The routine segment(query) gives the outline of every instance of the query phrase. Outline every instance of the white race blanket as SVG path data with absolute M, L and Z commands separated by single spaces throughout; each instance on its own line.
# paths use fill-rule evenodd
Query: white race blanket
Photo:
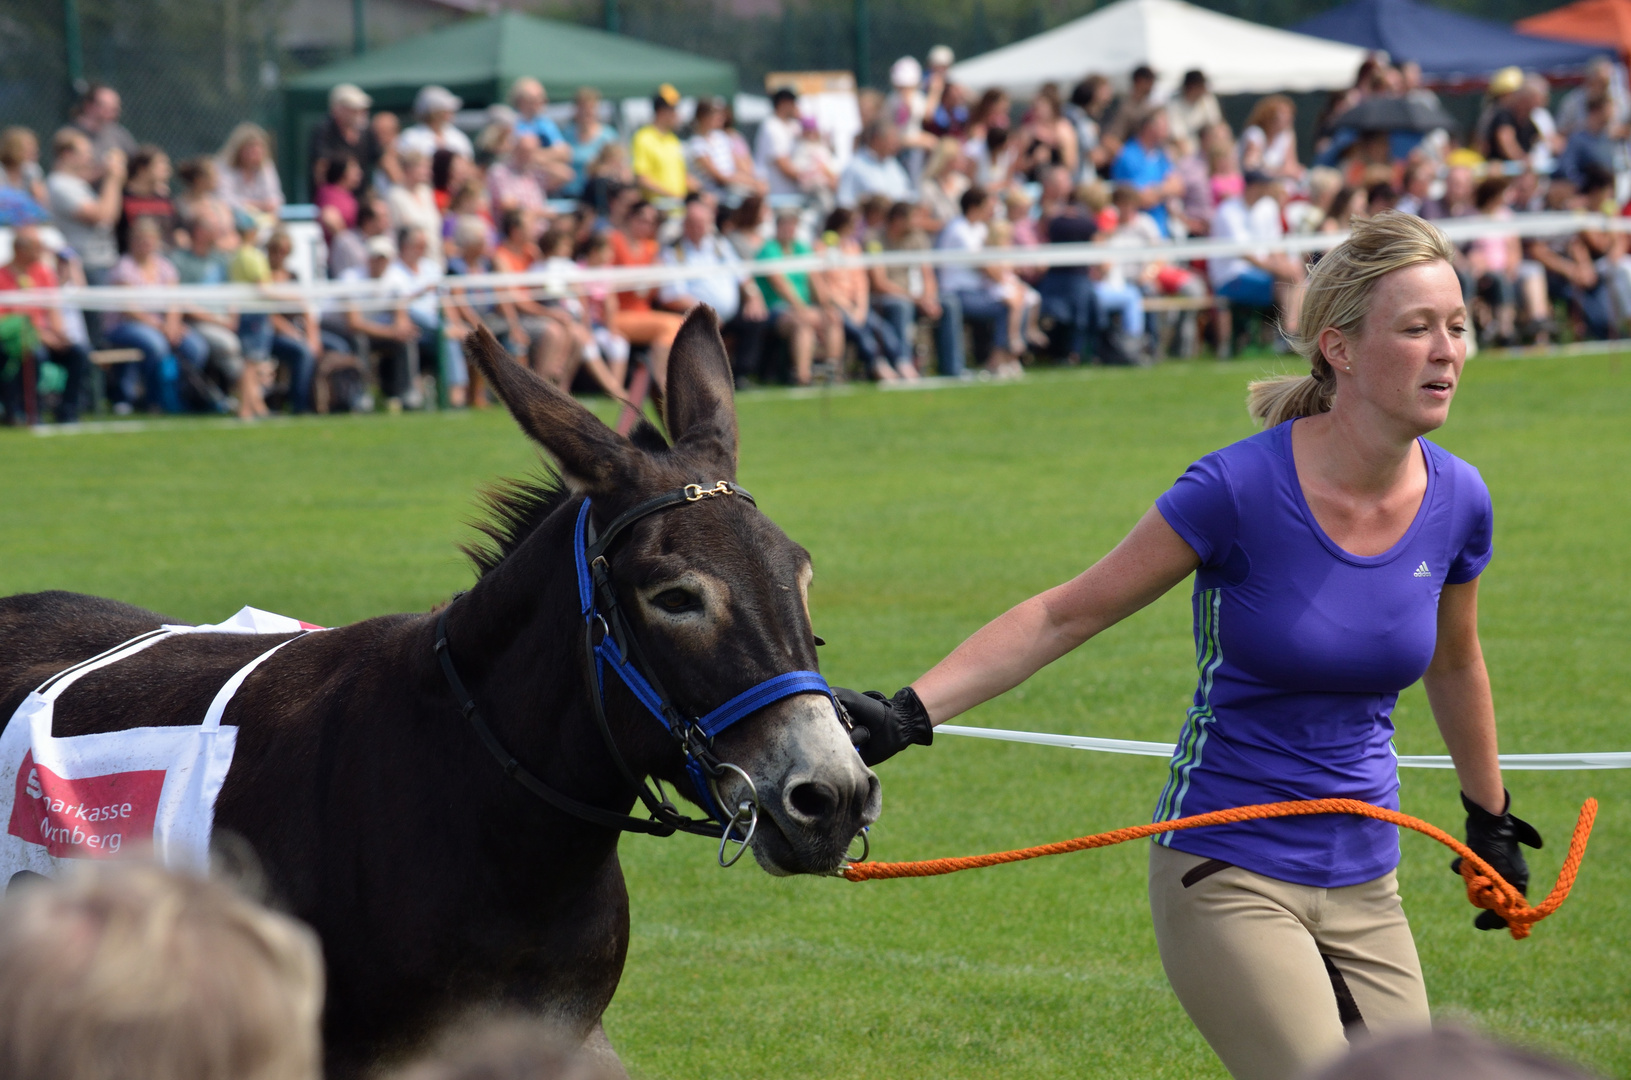
M 56 700 L 80 678 L 175 636 L 196 633 L 278 634 L 322 628 L 246 606 L 226 623 L 198 626 L 163 626 L 59 673 L 25 698 L 0 735 L 0 820 L 9 824 L 0 841 L 0 888 L 21 870 L 52 876 L 66 859 L 109 858 L 149 849 L 167 866 L 198 871 L 206 869 L 215 803 L 233 759 L 237 728 L 220 724 L 226 707 L 249 674 L 287 642 L 272 647 L 238 670 L 215 695 L 200 725 L 149 727 L 71 737 L 53 737 L 52 724 Z

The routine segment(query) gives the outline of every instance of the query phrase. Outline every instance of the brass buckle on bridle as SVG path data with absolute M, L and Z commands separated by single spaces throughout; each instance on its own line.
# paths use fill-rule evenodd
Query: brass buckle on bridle
M 709 498 L 734 494 L 734 490 L 727 481 L 720 480 L 711 488 L 705 488 L 699 484 L 686 484 L 683 489 L 686 502 L 694 502 Z

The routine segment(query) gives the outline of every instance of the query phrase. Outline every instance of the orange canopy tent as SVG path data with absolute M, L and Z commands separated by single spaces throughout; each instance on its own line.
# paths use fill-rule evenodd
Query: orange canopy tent
M 1623 57 L 1631 55 L 1631 0 L 1578 0 L 1562 7 L 1515 22 L 1514 28 L 1520 32 L 1536 36 L 1575 42 L 1614 45 Z

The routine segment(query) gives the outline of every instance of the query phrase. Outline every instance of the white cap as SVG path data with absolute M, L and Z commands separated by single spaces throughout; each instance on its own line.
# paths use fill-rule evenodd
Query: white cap
M 375 258 L 395 259 L 397 255 L 397 248 L 390 236 L 382 234 L 370 237 L 366 244 L 367 253 L 370 259 Z
M 918 86 L 922 79 L 922 67 L 914 57 L 906 56 L 895 61 L 890 70 L 890 80 L 893 87 L 902 88 Z
M 414 110 L 416 114 L 421 116 L 440 111 L 454 112 L 459 110 L 463 104 L 462 99 L 444 87 L 437 85 L 427 85 L 420 90 L 415 98 Z
M 943 67 L 949 67 L 954 63 L 955 57 L 953 49 L 949 45 L 940 44 L 931 48 L 927 55 L 927 62 L 930 68 Z
M 328 100 L 330 107 L 342 107 L 356 109 L 368 109 L 372 103 L 372 98 L 358 86 L 348 83 L 342 83 L 333 87 L 329 93 Z

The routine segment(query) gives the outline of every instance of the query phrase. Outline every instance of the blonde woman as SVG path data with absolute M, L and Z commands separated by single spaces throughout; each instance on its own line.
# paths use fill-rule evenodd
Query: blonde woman
M 1477 470 L 1424 439 L 1445 422 L 1465 363 L 1467 315 L 1446 237 L 1421 219 L 1390 211 L 1355 223 L 1353 236 L 1316 264 L 1303 302 L 1298 345 L 1312 372 L 1253 383 L 1248 408 L 1266 431 L 1200 459 L 1162 496 L 1118 546 L 1077 578 L 1024 602 L 984 627 L 895 698 L 836 691 L 865 734 L 860 753 L 872 765 L 910 744 L 932 742 L 932 727 L 1024 682 L 1034 672 L 1150 603 L 1191 574 L 1199 680 L 1155 814 L 1157 821 L 1255 803 L 1338 796 L 1398 807 L 1391 715 L 1399 691 L 1421 679 L 1462 787 L 1469 845 L 1521 889 L 1529 876 L 1518 843 L 1541 844 L 1533 828 L 1511 815 L 1497 758 L 1495 714 L 1477 632 L 1477 579 L 1491 557 L 1491 504 Z M 1398 836 L 1393 825 L 1334 814 L 1172 832 L 1150 847 L 1149 894 L 1163 965 L 1181 1003 L 1232 1074 L 1243 1080 L 1282 1080 L 1344 1050 L 1347 1034 L 1426 1027 L 1430 1017 L 1419 961 L 1397 890 Z M 1500 928 L 1500 917 L 1482 912 L 1477 927 Z
M 241 210 L 266 223 L 275 222 L 284 203 L 284 195 L 272 155 L 270 138 L 266 131 L 257 125 L 245 122 L 233 129 L 219 154 L 218 171 L 220 196 L 235 210 Z
M 1295 130 L 1295 105 L 1291 98 L 1281 93 L 1264 97 L 1257 102 L 1249 116 L 1241 137 L 1242 171 L 1258 170 L 1273 176 L 1293 180 L 1301 178 L 1305 170 L 1298 160 Z

